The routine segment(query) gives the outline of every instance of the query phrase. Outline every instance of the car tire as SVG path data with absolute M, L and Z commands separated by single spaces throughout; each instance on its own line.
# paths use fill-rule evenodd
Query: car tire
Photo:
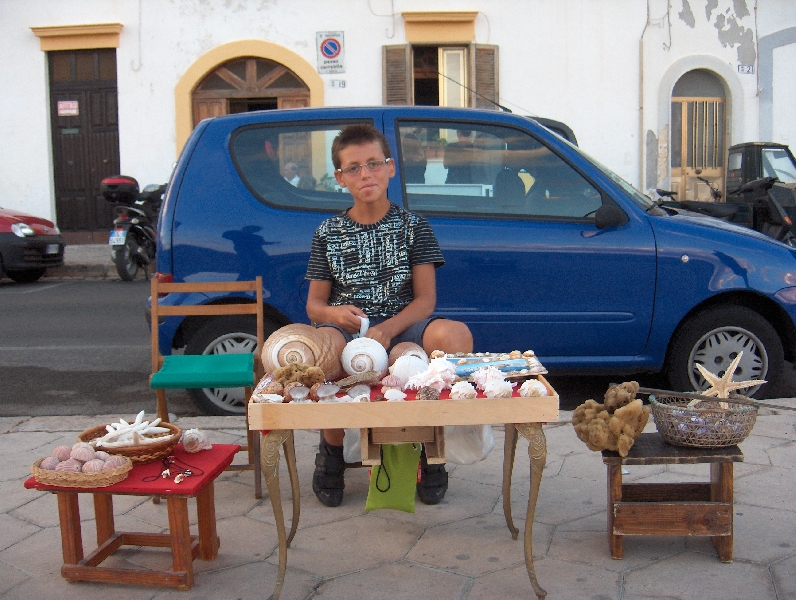
M 33 283 L 39 280 L 45 273 L 46 269 L 42 268 L 38 268 L 36 269 L 14 270 L 6 271 L 6 274 L 9 278 L 18 283 Z
M 243 316 L 224 316 L 211 319 L 192 334 L 186 343 L 185 354 L 213 354 L 255 352 L 257 343 L 256 326 L 256 319 Z M 197 407 L 205 414 L 226 416 L 245 414 L 245 400 L 243 388 L 189 389 L 189 394 Z M 278 326 L 266 320 L 264 326 L 264 335 L 266 339 Z
M 767 384 L 737 391 L 744 396 L 762 398 L 777 387 L 783 375 L 784 353 L 781 341 L 772 325 L 763 317 L 749 308 L 732 305 L 724 305 L 711 308 L 692 317 L 683 324 L 672 341 L 666 367 L 666 374 L 672 389 L 678 391 L 701 391 L 710 387 L 696 368 L 697 363 L 720 376 L 740 351 L 744 353 L 733 378 L 736 381 L 759 379 L 766 380 Z
M 133 281 L 137 275 L 139 267 L 138 263 L 134 258 L 137 252 L 138 244 L 133 235 L 128 232 L 124 245 L 114 246 L 114 261 L 117 272 L 122 280 L 127 281 Z

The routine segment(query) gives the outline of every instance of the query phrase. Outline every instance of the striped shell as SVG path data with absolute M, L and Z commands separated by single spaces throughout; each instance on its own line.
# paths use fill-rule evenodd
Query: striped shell
M 112 455 L 104 464 L 103 470 L 108 470 L 119 467 L 124 466 L 126 462 L 123 456 L 117 455 Z
M 386 351 L 382 345 L 374 339 L 368 338 L 356 338 L 347 344 L 343 350 L 341 357 L 342 368 L 350 375 L 372 371 L 378 372 L 378 378 L 383 377 L 387 373 L 388 367 L 388 356 Z
M 64 461 L 70 458 L 71 450 L 71 446 L 60 445 L 52 451 L 51 456 L 58 458 L 59 461 Z
M 82 463 L 76 459 L 70 458 L 70 459 L 60 462 L 56 466 L 54 470 L 58 471 L 77 472 L 75 473 L 81 472 L 82 467 Z
M 332 380 L 342 374 L 339 360 L 331 336 L 321 330 L 305 324 L 291 324 L 278 329 L 268 337 L 263 346 L 261 358 L 265 372 L 270 373 L 280 367 L 296 363 L 304 363 L 308 365 L 316 366 L 322 369 L 327 379 Z
M 72 458 L 80 461 L 84 463 L 96 458 L 96 453 L 93 447 L 88 442 L 77 442 L 72 448 L 70 456 Z
M 92 459 L 83 464 L 81 471 L 84 473 L 96 473 L 102 471 L 104 467 L 105 461 L 98 459 Z
M 60 462 L 58 458 L 54 456 L 49 456 L 44 458 L 39 465 L 39 468 L 46 470 L 54 470 L 55 468 Z

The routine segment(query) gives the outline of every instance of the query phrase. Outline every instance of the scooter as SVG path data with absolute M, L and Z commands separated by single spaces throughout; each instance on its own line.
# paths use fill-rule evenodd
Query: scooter
M 771 192 L 774 184 L 779 180 L 775 177 L 766 177 L 748 182 L 737 189 L 734 193 L 741 193 L 750 192 L 752 199 L 751 207 L 752 219 L 751 228 L 761 232 L 768 236 L 791 246 L 796 246 L 796 239 L 792 232 L 793 223 L 790 217 Z
M 140 192 L 138 182 L 132 177 L 120 175 L 103 179 L 101 183 L 101 193 L 107 201 L 120 204 L 116 208 L 116 216 L 109 239 L 112 258 L 121 279 L 125 281 L 133 281 L 141 267 L 148 276 L 148 265 L 154 264 L 156 249 L 156 225 L 159 211 L 167 185 L 149 184 Z

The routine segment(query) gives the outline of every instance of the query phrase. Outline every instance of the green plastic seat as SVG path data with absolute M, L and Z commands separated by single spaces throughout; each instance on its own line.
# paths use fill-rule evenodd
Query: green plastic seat
M 151 389 L 175 389 L 249 387 L 254 385 L 254 354 L 240 354 L 177 355 L 166 355 L 160 370 L 152 375 L 150 385 Z

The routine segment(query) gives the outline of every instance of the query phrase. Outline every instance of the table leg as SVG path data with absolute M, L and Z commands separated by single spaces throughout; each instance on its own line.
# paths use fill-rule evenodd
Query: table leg
M 612 559 L 623 559 L 623 535 L 614 535 L 615 504 L 622 501 L 622 465 L 610 464 L 607 467 L 607 528 L 609 539 L 609 545 Z
M 511 499 L 511 487 L 512 475 L 515 457 L 518 434 L 516 427 L 510 423 L 505 425 L 504 451 L 503 474 L 503 482 L 502 487 L 504 515 L 507 525 L 514 540 L 518 538 L 518 530 L 514 525 L 512 516 Z
M 286 559 L 287 545 L 283 512 L 282 508 L 278 474 L 279 466 L 279 449 L 292 434 L 292 430 L 272 430 L 263 437 L 261 448 L 261 457 L 262 473 L 267 486 L 277 528 L 279 549 L 279 560 L 278 575 L 272 596 L 272 600 L 279 600 L 284 581 L 286 570 Z
M 528 440 L 531 472 L 531 478 L 524 538 L 524 546 L 527 571 L 533 588 L 539 600 L 545 599 L 547 593 L 538 583 L 533 563 L 532 546 L 532 535 L 535 510 L 541 481 L 547 453 L 546 440 L 541 423 L 515 424 L 518 432 Z
M 177 588 L 185 590 L 190 589 L 194 582 L 191 545 L 187 504 L 187 498 L 168 496 L 167 501 L 167 509 L 169 521 L 170 537 L 174 573 L 186 573 L 185 583 Z
M 722 462 L 720 463 L 711 463 L 710 467 L 711 475 L 711 502 L 721 502 L 730 504 L 730 519 L 733 518 L 732 508 L 733 502 L 733 462 Z M 711 536 L 712 541 L 722 562 L 733 562 L 733 538 L 732 529 L 733 525 L 731 521 L 731 534 L 728 536 Z
M 93 494 L 97 541 L 98 547 L 115 534 L 115 528 L 113 511 L 112 494 Z
M 300 492 L 296 461 L 293 430 L 290 430 L 290 435 L 283 445 L 283 449 L 285 457 L 291 488 L 293 509 L 291 527 L 286 543 L 288 547 L 296 534 L 300 515 Z
M 78 494 L 74 492 L 56 492 L 57 496 L 62 543 L 62 549 L 65 564 L 77 564 L 84 558 L 83 551 L 82 536 L 80 518 L 78 499 Z
M 213 560 L 217 557 L 220 544 L 217 529 L 214 500 L 214 483 L 212 480 L 202 489 L 196 497 L 197 508 L 199 543 L 199 558 L 203 560 Z

